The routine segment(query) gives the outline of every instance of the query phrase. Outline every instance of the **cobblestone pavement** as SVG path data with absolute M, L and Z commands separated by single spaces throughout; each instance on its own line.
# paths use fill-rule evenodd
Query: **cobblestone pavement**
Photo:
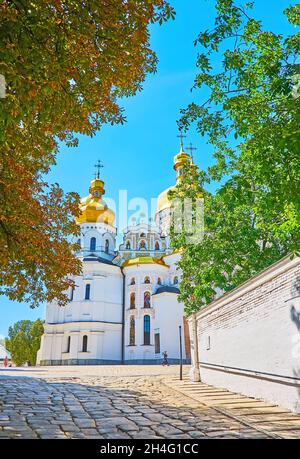
M 170 367 L 162 374 L 162 367 L 82 367 L 37 369 L 0 371 L 0 438 L 78 438 L 119 439 L 132 438 L 153 439 L 157 438 L 178 439 L 233 438 L 300 438 L 300 416 L 294 415 L 283 409 L 201 384 L 191 385 L 185 376 L 183 383 L 178 380 L 177 367 Z M 225 409 L 221 400 L 225 400 Z M 234 405 L 235 412 L 230 408 Z

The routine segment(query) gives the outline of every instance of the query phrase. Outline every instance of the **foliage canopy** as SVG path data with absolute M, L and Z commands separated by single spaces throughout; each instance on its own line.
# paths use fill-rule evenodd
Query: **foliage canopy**
M 0 6 L 1 23 L 0 28 L 0 74 L 4 75 L 6 83 L 6 97 L 0 99 L 0 247 L 0 294 L 4 294 L 13 300 L 24 300 L 35 306 L 44 301 L 51 301 L 57 297 L 59 304 L 66 304 L 67 298 L 63 292 L 73 283 L 67 276 L 80 273 L 80 265 L 73 255 L 74 245 L 68 245 L 69 238 L 79 233 L 74 221 L 78 208 L 78 196 L 73 193 L 64 194 L 57 184 L 50 186 L 42 179 L 55 162 L 60 142 L 64 142 L 69 146 L 77 145 L 76 134 L 93 135 L 105 123 L 122 123 L 126 120 L 119 102 L 120 98 L 132 96 L 141 89 L 146 74 L 156 70 L 157 58 L 149 43 L 149 25 L 156 22 L 160 23 L 174 16 L 174 11 L 165 0 L 88 0 L 84 2 L 72 0 L 4 0 Z
M 215 181 L 220 182 L 217 191 L 214 195 L 205 194 L 205 237 L 196 244 L 184 244 L 184 234 L 173 238 L 174 247 L 185 246 L 186 250 L 180 262 L 183 273 L 181 288 L 181 298 L 185 303 L 187 314 L 196 311 L 215 297 L 216 293 L 229 290 L 289 252 L 298 252 L 300 240 L 300 84 L 300 66 L 299 62 L 300 40 L 299 31 L 287 36 L 264 30 L 262 23 L 251 15 L 251 11 L 255 6 L 253 2 L 240 7 L 232 0 L 217 0 L 216 6 L 215 28 L 200 33 L 195 42 L 203 50 L 198 54 L 197 65 L 199 72 L 195 78 L 194 91 L 201 90 L 204 97 L 202 103 L 193 103 L 183 110 L 179 124 L 180 130 L 187 130 L 194 124 L 200 135 L 205 136 L 214 151 L 215 164 L 197 178 L 199 186 Z M 300 4 L 285 9 L 284 15 L 293 26 L 300 25 Z M 182 185 L 188 194 L 190 177 L 187 173 Z

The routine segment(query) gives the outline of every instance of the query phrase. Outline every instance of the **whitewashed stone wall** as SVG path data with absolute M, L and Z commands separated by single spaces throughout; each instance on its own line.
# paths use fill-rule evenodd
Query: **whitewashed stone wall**
M 124 267 L 125 281 L 125 363 L 132 363 L 140 364 L 151 363 L 161 363 L 162 357 L 162 352 L 167 351 L 170 363 L 177 363 L 179 360 L 179 325 L 182 325 L 183 353 L 183 359 L 187 359 L 184 346 L 184 328 L 183 324 L 184 308 L 182 303 L 178 303 L 177 294 L 164 292 L 165 293 L 156 294 L 157 289 L 161 286 L 173 286 L 174 277 L 179 275 L 176 266 L 167 266 L 155 264 L 142 264 Z M 144 345 L 144 315 L 150 315 L 150 345 Z M 134 316 L 135 324 L 135 345 L 130 345 L 130 318 Z M 149 291 L 151 295 L 151 308 L 144 308 L 144 293 Z M 155 335 L 157 332 L 160 336 L 160 349 L 159 353 L 155 353 Z M 135 294 L 136 305 L 135 309 L 130 309 L 130 296 L 133 291 Z M 174 255 L 172 260 L 170 256 L 164 258 L 165 262 L 173 261 L 178 259 L 180 255 Z M 149 277 L 150 283 L 144 284 L 145 277 Z M 135 278 L 135 284 L 131 285 L 131 278 Z M 158 276 L 161 280 L 161 285 L 157 284 Z
M 263 399 L 300 413 L 300 259 L 286 257 L 263 272 L 217 300 L 189 318 L 191 340 L 192 362 L 191 379 L 227 389 L 250 396 Z

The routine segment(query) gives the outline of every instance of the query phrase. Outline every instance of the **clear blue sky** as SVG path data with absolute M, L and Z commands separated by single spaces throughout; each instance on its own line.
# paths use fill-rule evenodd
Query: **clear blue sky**
M 200 95 L 190 93 L 196 71 L 195 63 L 197 52 L 193 42 L 199 31 L 210 28 L 213 24 L 214 12 L 214 0 L 170 0 L 177 13 L 175 20 L 161 26 L 155 25 L 151 28 L 151 37 L 152 47 L 159 57 L 158 72 L 148 77 L 144 85 L 143 91 L 131 99 L 123 100 L 122 104 L 126 110 L 127 122 L 124 126 L 106 126 L 93 138 L 80 138 L 79 147 L 71 149 L 62 146 L 56 165 L 48 177 L 49 181 L 59 183 L 65 191 L 77 191 L 82 197 L 88 194 L 89 183 L 94 171 L 93 166 L 99 157 L 105 165 L 102 175 L 106 183 L 106 195 L 117 200 L 119 189 L 127 189 L 129 198 L 142 196 L 148 199 L 155 197 L 164 189 L 174 183 L 174 172 L 172 168 L 173 157 L 179 150 L 176 121 L 179 117 L 179 110 Z M 256 15 L 263 20 L 265 26 L 277 32 L 285 33 L 291 30 L 281 12 L 286 7 L 297 2 L 282 0 L 256 0 Z M 32 311 L 27 305 L 10 302 L 6 299 L 0 297 L 0 335 L 6 335 L 9 326 L 18 320 L 44 318 L 44 306 Z M 191 130 L 186 143 L 192 142 L 198 149 L 195 155 L 196 161 L 201 168 L 206 168 L 212 161 L 210 149 L 195 131 Z

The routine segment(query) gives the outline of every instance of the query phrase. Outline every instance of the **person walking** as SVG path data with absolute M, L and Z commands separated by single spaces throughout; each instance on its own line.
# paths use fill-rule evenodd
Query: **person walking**
M 163 359 L 162 366 L 169 366 L 168 357 L 167 351 L 165 351 L 161 354 L 163 355 Z

